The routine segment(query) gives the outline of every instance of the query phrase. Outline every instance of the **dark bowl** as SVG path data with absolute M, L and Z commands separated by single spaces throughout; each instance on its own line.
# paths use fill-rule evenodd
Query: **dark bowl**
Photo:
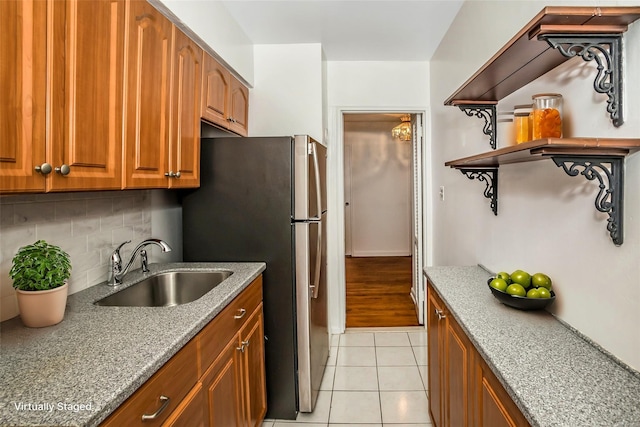
M 487 283 L 494 297 L 496 297 L 501 303 L 514 308 L 522 310 L 539 310 L 543 309 L 555 301 L 555 293 L 552 289 L 550 292 L 551 296 L 550 298 L 530 298 L 513 295 L 507 293 L 491 287 L 489 284 L 494 278 L 493 277 L 488 279 Z

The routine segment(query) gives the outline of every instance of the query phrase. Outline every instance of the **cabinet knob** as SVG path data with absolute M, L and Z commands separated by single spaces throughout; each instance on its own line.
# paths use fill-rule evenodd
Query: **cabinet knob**
M 173 171 L 169 171 L 164 174 L 165 177 L 172 178 L 180 178 L 181 174 L 180 171 L 179 171 L 175 173 Z
M 228 117 L 228 119 L 227 120 L 232 123 L 236 123 L 237 122 L 236 119 L 235 119 L 232 117 Z
M 446 315 L 442 313 L 444 312 L 442 310 L 434 309 L 435 313 L 438 317 L 439 320 L 446 318 Z
M 46 162 L 39 166 L 35 166 L 35 171 L 42 174 L 42 175 L 46 175 L 52 172 L 52 166 L 48 163 Z
M 55 168 L 55 172 L 64 176 L 68 175 L 70 172 L 70 166 L 64 164 L 59 167 L 57 167 Z
M 176 178 L 180 178 L 181 174 L 181 172 L 179 171 L 175 173 L 174 176 Z

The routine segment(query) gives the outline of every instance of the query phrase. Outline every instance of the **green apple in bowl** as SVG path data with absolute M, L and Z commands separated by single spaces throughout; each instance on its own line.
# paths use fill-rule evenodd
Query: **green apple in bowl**
M 508 283 L 506 284 L 511 284 L 511 279 L 510 275 L 506 272 L 498 272 L 495 277 L 498 278 L 502 279 Z
M 531 285 L 534 287 L 543 287 L 549 290 L 552 288 L 552 282 L 549 276 L 543 273 L 535 273 L 535 274 L 531 276 Z
M 508 286 L 508 285 L 507 281 L 501 278 L 495 277 L 489 284 L 490 286 L 500 291 L 505 292 Z
M 524 297 L 526 296 L 526 292 L 525 288 L 521 285 L 517 283 L 513 283 L 507 287 L 506 292 L 507 293 L 511 295 L 521 296 Z
M 516 270 L 510 275 L 512 283 L 518 284 L 520 285 L 525 289 L 529 288 L 531 285 L 531 275 L 528 273 L 524 271 L 520 270 Z

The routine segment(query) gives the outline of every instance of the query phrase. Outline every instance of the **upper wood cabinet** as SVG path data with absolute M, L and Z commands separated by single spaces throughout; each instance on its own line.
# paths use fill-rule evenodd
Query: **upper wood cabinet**
M 127 3 L 128 9 L 126 27 L 127 36 L 126 56 L 124 130 L 124 154 L 123 163 L 125 168 L 123 188 L 166 188 L 168 184 L 165 175 L 169 170 L 170 94 L 172 55 L 172 23 L 146 1 L 142 0 L 132 0 Z
M 248 130 L 248 89 L 223 66 L 210 55 L 204 51 L 203 56 L 203 67 L 201 117 L 211 123 L 232 131 L 243 136 L 247 136 Z
M 202 64 L 202 50 L 179 30 L 165 17 L 147 2 L 142 0 L 132 0 L 127 3 L 129 8 L 127 25 L 125 126 L 124 159 L 125 169 L 124 188 L 166 188 L 195 187 L 199 185 L 199 161 L 200 121 L 199 116 Z
M 53 16 L 52 23 L 48 30 L 51 48 L 48 53 L 50 64 L 51 99 L 47 156 L 55 171 L 48 177 L 47 190 L 63 191 L 68 190 L 121 189 L 122 114 L 123 102 L 122 98 L 124 43 L 124 23 L 125 3 L 121 0 L 104 0 L 88 2 L 82 0 L 50 1 Z
M 199 187 L 200 147 L 200 110 L 202 67 L 202 49 L 182 32 L 174 26 L 174 31 L 172 55 L 173 61 L 172 68 L 171 123 L 171 133 L 169 153 L 169 169 L 167 177 L 169 178 L 169 188 Z
M 232 76 L 231 77 L 231 118 L 229 126 L 230 130 L 243 136 L 247 136 L 248 130 L 248 119 L 249 97 L 248 88 L 242 84 L 239 80 Z
M 46 3 L 39 1 L 25 0 L 23 1 L 0 1 L 0 26 L 2 33 L 0 40 L 0 92 L 2 96 L 0 103 L 0 192 L 10 192 L 44 191 L 44 177 L 34 170 L 35 166 L 45 162 L 46 124 Z
M 91 2 L 76 0 L 43 2 L 26 0 L 18 2 L 0 2 L 0 16 L 4 36 L 0 42 L 0 80 L 8 99 L 0 107 L 1 126 L 0 159 L 2 170 L 0 174 L 0 191 L 8 192 L 90 190 L 97 189 L 118 189 L 121 185 L 121 166 L 122 86 L 124 34 L 124 2 L 119 0 L 102 0 Z

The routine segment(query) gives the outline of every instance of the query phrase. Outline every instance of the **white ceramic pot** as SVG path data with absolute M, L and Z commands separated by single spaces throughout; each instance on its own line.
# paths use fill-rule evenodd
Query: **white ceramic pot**
M 50 326 L 61 322 L 64 316 L 68 292 L 68 285 L 66 282 L 63 286 L 49 290 L 37 291 L 30 291 L 16 290 L 18 303 L 21 319 L 25 326 L 34 328 Z

